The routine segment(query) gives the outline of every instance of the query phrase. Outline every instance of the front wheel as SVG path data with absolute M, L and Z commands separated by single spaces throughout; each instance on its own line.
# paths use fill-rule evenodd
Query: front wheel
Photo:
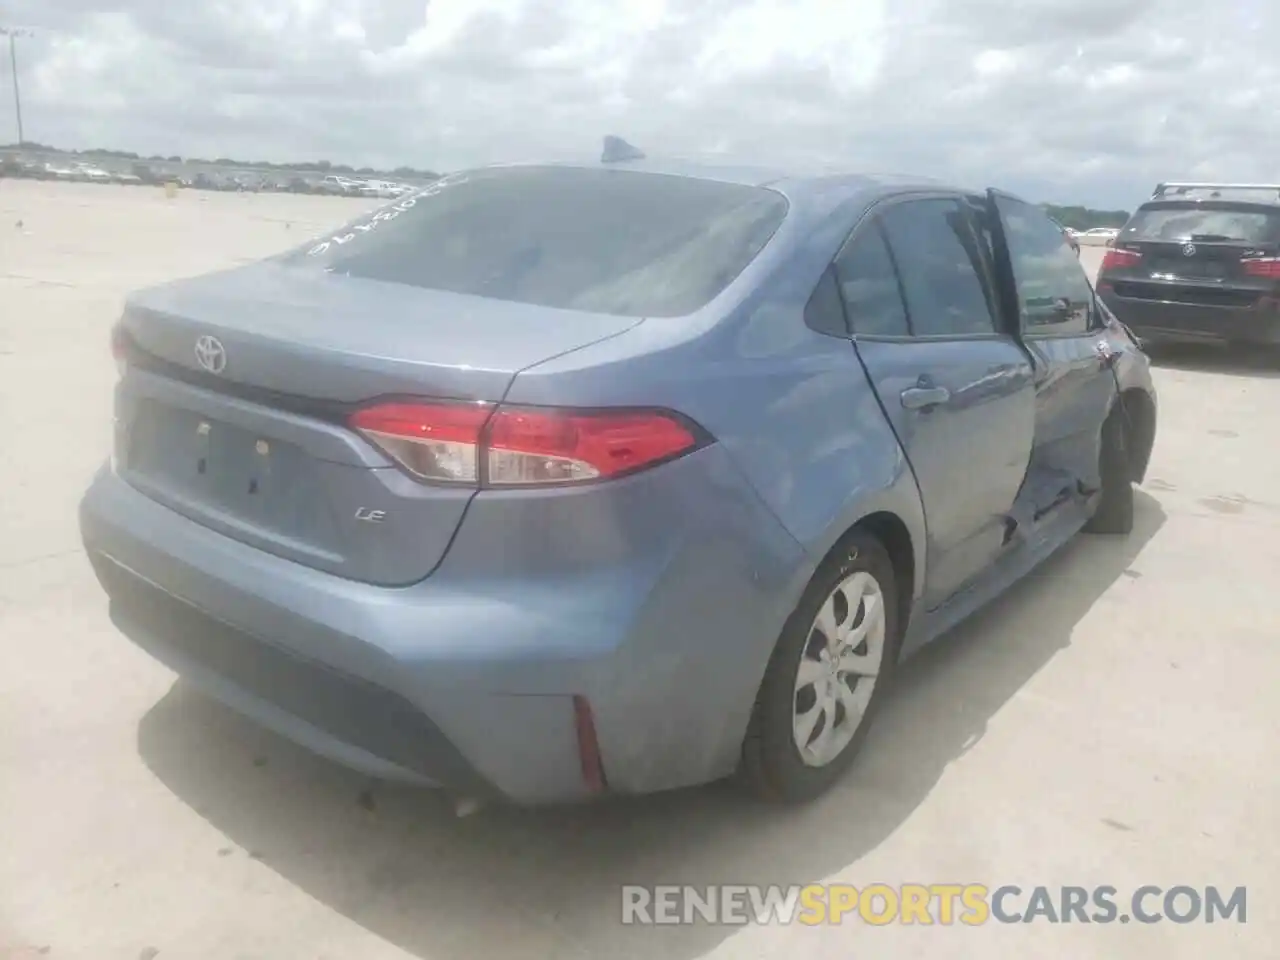
M 779 638 L 758 694 L 743 749 L 741 772 L 749 790 L 767 800 L 800 803 L 822 794 L 838 779 L 859 751 L 895 663 L 900 642 L 897 591 L 892 563 L 882 544 L 869 535 L 856 531 L 818 570 Z

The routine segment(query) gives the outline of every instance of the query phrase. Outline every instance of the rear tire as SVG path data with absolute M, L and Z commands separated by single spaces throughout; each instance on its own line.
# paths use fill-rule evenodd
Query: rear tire
M 1101 496 L 1095 513 L 1084 529 L 1090 533 L 1106 535 L 1126 535 L 1131 532 L 1134 524 L 1135 501 L 1128 448 L 1128 434 L 1123 401 L 1119 401 L 1104 423 L 1101 436 L 1100 463 Z
M 801 803 L 822 795 L 845 771 L 861 748 L 894 669 L 900 645 L 897 586 L 891 559 L 881 543 L 865 532 L 855 530 L 818 569 L 780 636 L 759 691 L 744 743 L 740 775 L 746 787 L 758 797 L 772 802 Z

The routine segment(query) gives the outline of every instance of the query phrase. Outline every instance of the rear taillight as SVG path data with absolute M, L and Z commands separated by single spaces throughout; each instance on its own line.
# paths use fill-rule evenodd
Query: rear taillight
M 693 431 L 670 414 L 655 411 L 631 412 L 586 412 L 500 407 L 489 422 L 484 443 L 487 463 L 486 481 L 492 485 L 574 482 L 625 475 L 691 451 L 698 443 Z
M 1107 250 L 1100 268 L 1100 272 L 1131 267 L 1137 265 L 1142 259 L 1142 254 L 1136 251 L 1126 249 L 1112 248 Z
M 1249 276 L 1267 279 L 1280 280 L 1280 258 L 1249 258 L 1241 260 L 1241 265 L 1244 273 Z
M 418 478 L 426 481 L 495 487 L 579 483 L 627 475 L 688 453 L 701 445 L 697 429 L 673 413 L 659 410 L 617 410 L 591 411 L 499 406 L 481 403 L 393 402 L 363 408 L 352 416 L 349 424 Z
M 478 480 L 478 454 L 482 431 L 492 412 L 492 405 L 479 403 L 406 403 L 394 402 L 360 409 L 350 419 L 350 425 L 390 456 L 415 477 L 436 482 L 475 484 Z

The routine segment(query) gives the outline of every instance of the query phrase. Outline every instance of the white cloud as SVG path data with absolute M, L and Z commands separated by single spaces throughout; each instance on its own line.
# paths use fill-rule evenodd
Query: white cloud
M 1016 71 L 1018 66 L 1018 58 L 1016 52 L 1008 50 L 988 49 L 980 52 L 974 59 L 974 69 L 980 76 L 996 78 L 1008 76 Z
M 1158 179 L 1193 175 L 1260 180 L 1279 178 L 1280 116 L 1267 108 L 1280 77 L 1270 38 L 1280 30 L 1280 6 L 1251 0 L 1208 6 L 1173 0 L 915 0 L 910 5 L 868 0 L 244 0 L 179 5 L 170 0 L 15 0 L 5 22 L 38 30 L 19 44 L 27 138 L 60 144 L 255 159 L 326 158 L 342 162 L 457 168 L 474 163 L 594 154 L 604 133 L 619 133 L 652 153 L 739 152 L 755 160 L 808 161 L 939 176 L 979 186 L 998 184 L 1041 198 L 1129 206 Z

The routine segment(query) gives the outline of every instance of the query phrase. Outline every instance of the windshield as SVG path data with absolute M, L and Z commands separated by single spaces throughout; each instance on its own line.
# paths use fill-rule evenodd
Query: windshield
M 778 193 L 762 188 L 634 171 L 548 167 L 508 167 L 454 174 L 285 257 L 286 264 L 350 276 L 551 307 L 629 316 L 681 316 L 699 309 L 731 283 L 762 249 L 785 217 L 788 202 Z
M 1253 207 L 1196 203 L 1146 207 L 1139 210 L 1124 230 L 1125 238 L 1141 240 L 1180 241 L 1196 239 L 1245 242 L 1257 244 L 1274 242 L 1280 238 L 1280 213 Z

